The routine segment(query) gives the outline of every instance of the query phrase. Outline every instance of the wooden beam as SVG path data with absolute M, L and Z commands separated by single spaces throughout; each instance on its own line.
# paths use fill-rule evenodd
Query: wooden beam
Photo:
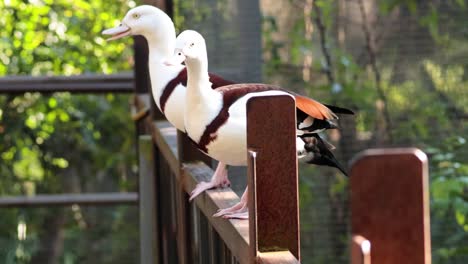
M 83 193 L 81 194 L 55 194 L 45 195 L 23 196 L 17 196 L 7 197 L 9 196 L 0 197 L 0 207 L 36 207 L 59 206 L 71 205 L 75 204 L 95 206 L 100 205 L 129 204 L 136 204 L 138 201 L 138 193 Z
M 194 200 L 196 206 L 203 212 L 210 224 L 217 232 L 231 252 L 232 256 L 236 257 L 239 263 L 249 263 L 249 225 L 248 221 L 242 220 L 228 220 L 217 217 L 211 217 L 220 209 L 227 208 L 239 202 L 239 197 L 229 188 L 225 188 L 206 191 Z M 205 164 L 201 162 L 188 163 L 183 165 L 181 179 L 185 190 L 188 194 L 193 190 L 198 182 L 203 181 L 209 181 L 214 171 Z M 204 243 L 208 241 L 200 241 L 200 243 Z
M 173 171 L 178 178 L 180 174 L 180 170 L 179 159 L 177 149 L 177 130 L 167 121 L 156 121 L 151 123 L 150 128 L 152 132 L 153 141 L 157 144 L 159 150 L 162 156 L 170 166 L 172 173 Z
M 135 88 L 135 92 L 138 94 L 147 93 L 151 93 L 151 84 L 149 76 L 148 59 L 148 46 L 147 42 L 145 38 L 141 36 L 133 36 L 134 59 L 135 63 L 134 62 Z
M 190 139 L 187 134 L 180 131 L 177 131 L 177 142 L 178 154 L 180 162 L 183 163 L 198 161 L 202 161 L 210 167 L 211 167 L 212 159 L 197 148 L 195 144 Z
M 243 263 L 248 263 L 248 221 L 234 220 L 228 221 L 221 218 L 214 218 L 211 216 L 220 209 L 226 208 L 231 206 L 239 201 L 239 197 L 229 188 L 225 188 L 221 190 L 210 190 L 201 195 L 194 201 L 196 205 L 207 218 L 234 256 Z M 176 175 L 178 184 L 183 188 L 186 193 L 189 193 L 193 190 L 198 182 L 209 180 L 213 174 L 213 170 L 204 163 L 200 162 L 191 162 L 182 164 L 182 171 L 180 171 L 179 157 L 177 139 L 177 130 L 166 121 L 152 121 L 150 117 L 146 117 L 144 120 L 160 153 L 162 159 L 165 159 L 169 166 L 171 171 Z M 150 99 L 147 95 L 140 95 L 135 98 L 136 109 L 140 109 L 146 107 Z M 182 153 L 185 160 L 190 160 L 195 157 Z M 188 199 L 185 193 L 184 197 L 177 196 L 178 203 L 182 203 L 182 199 Z
M 143 3 L 148 5 L 152 5 L 157 7 L 166 12 L 167 12 L 167 4 L 173 2 L 170 0 L 144 0 Z M 171 16 L 170 13 L 169 15 Z
M 141 120 L 145 122 L 144 126 L 146 131 L 151 134 L 155 143 L 163 156 L 165 160 L 166 159 L 170 166 L 172 171 L 179 175 L 179 165 L 177 145 L 177 130 L 167 121 L 162 120 L 154 121 L 151 116 L 147 115 Z M 148 94 L 141 94 L 136 96 L 134 102 L 135 108 L 134 112 L 137 113 L 147 110 L 149 107 L 150 101 L 152 100 Z
M 159 232 L 157 186 L 154 168 L 154 161 L 153 146 L 151 136 L 147 135 L 139 136 L 138 146 L 139 153 L 139 187 L 140 201 L 139 205 L 140 219 L 140 263 L 152 264 L 158 262 L 159 258 L 159 241 L 160 237 Z
M 366 151 L 358 155 L 352 163 L 350 182 L 351 222 L 353 234 L 359 234 L 369 240 L 372 245 L 371 263 L 388 264 L 394 263 L 423 264 L 431 264 L 431 256 L 429 214 L 428 165 L 426 155 L 418 149 L 410 148 L 408 149 L 375 149 Z
M 299 217 L 298 196 L 298 175 L 296 145 L 296 123 L 295 100 L 290 96 L 266 96 L 264 97 L 254 97 L 247 102 L 247 141 L 249 166 L 248 170 L 249 192 L 249 214 L 251 254 L 257 256 L 258 252 L 283 251 L 290 251 L 300 261 Z
M 134 79 L 132 73 L 119 73 L 121 74 L 107 75 L 92 75 L 90 74 L 70 76 L 43 76 L 39 77 L 25 76 L 9 76 L 0 78 L 0 93 L 19 94 L 27 92 L 36 92 L 47 93 L 60 92 L 83 93 L 107 93 L 111 92 L 116 93 L 129 93 L 133 92 L 133 83 Z
M 178 234 L 177 232 L 178 243 L 179 263 L 185 264 L 193 261 L 191 253 L 199 248 L 194 249 L 197 246 L 190 243 L 190 232 L 195 232 L 198 230 L 191 230 L 189 196 L 184 189 L 183 181 L 180 181 L 181 177 L 177 177 L 176 199 L 177 213 L 177 226 Z M 196 161 L 207 157 L 197 149 L 195 145 L 191 142 L 186 134 L 177 130 L 177 149 L 179 160 L 178 168 L 182 168 L 185 163 Z M 203 242 L 208 243 L 208 240 Z M 181 175 L 182 173 L 177 174 Z

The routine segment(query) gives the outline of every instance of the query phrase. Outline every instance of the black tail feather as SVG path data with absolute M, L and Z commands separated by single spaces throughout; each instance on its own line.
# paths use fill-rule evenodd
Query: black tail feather
M 346 169 L 339 163 L 330 150 L 324 140 L 320 138 L 319 134 L 312 134 L 302 137 L 305 143 L 305 149 L 307 153 L 305 160 L 306 163 L 319 165 L 323 165 L 332 167 L 336 168 L 342 172 L 346 176 L 348 176 Z
M 314 134 L 315 134 L 318 132 L 329 129 L 335 129 L 339 128 L 336 124 L 331 121 L 327 120 L 325 120 L 315 119 L 311 125 L 307 127 L 301 127 L 300 130 L 304 132 L 305 135 Z
M 338 162 L 334 156 L 329 156 L 331 157 L 324 157 L 326 165 L 325 163 L 325 165 L 336 168 L 339 170 L 347 177 L 349 176 L 345 168 Z
M 324 104 L 326 107 L 330 109 L 333 113 L 338 114 L 346 114 L 353 115 L 355 114 L 352 110 L 345 108 L 334 106 L 332 105 Z

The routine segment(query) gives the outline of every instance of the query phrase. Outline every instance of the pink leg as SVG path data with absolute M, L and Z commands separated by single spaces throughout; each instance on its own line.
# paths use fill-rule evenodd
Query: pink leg
M 191 193 L 189 200 L 190 201 L 191 201 L 204 191 L 210 189 L 220 187 L 226 187 L 230 186 L 230 182 L 228 178 L 228 174 L 225 163 L 219 162 L 217 167 L 210 182 L 201 182 L 197 184 L 197 185 Z
M 219 211 L 212 216 L 216 217 L 222 217 L 226 219 L 248 219 L 248 187 L 247 187 L 244 192 L 240 200 L 240 202 L 229 208 L 217 210 Z

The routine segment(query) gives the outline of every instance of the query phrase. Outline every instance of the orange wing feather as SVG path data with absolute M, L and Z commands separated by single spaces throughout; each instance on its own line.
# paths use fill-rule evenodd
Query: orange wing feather
M 296 105 L 299 109 L 307 114 L 312 117 L 323 120 L 338 119 L 338 117 L 328 108 L 324 105 L 320 103 L 319 102 L 301 95 L 294 94 L 296 101 Z

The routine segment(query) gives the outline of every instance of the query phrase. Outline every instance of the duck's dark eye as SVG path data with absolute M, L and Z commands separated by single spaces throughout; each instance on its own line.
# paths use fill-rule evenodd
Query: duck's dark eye
M 190 47 L 192 47 L 196 44 L 192 43 L 191 42 Z
M 183 55 L 179 52 L 178 55 L 179 56 Z

